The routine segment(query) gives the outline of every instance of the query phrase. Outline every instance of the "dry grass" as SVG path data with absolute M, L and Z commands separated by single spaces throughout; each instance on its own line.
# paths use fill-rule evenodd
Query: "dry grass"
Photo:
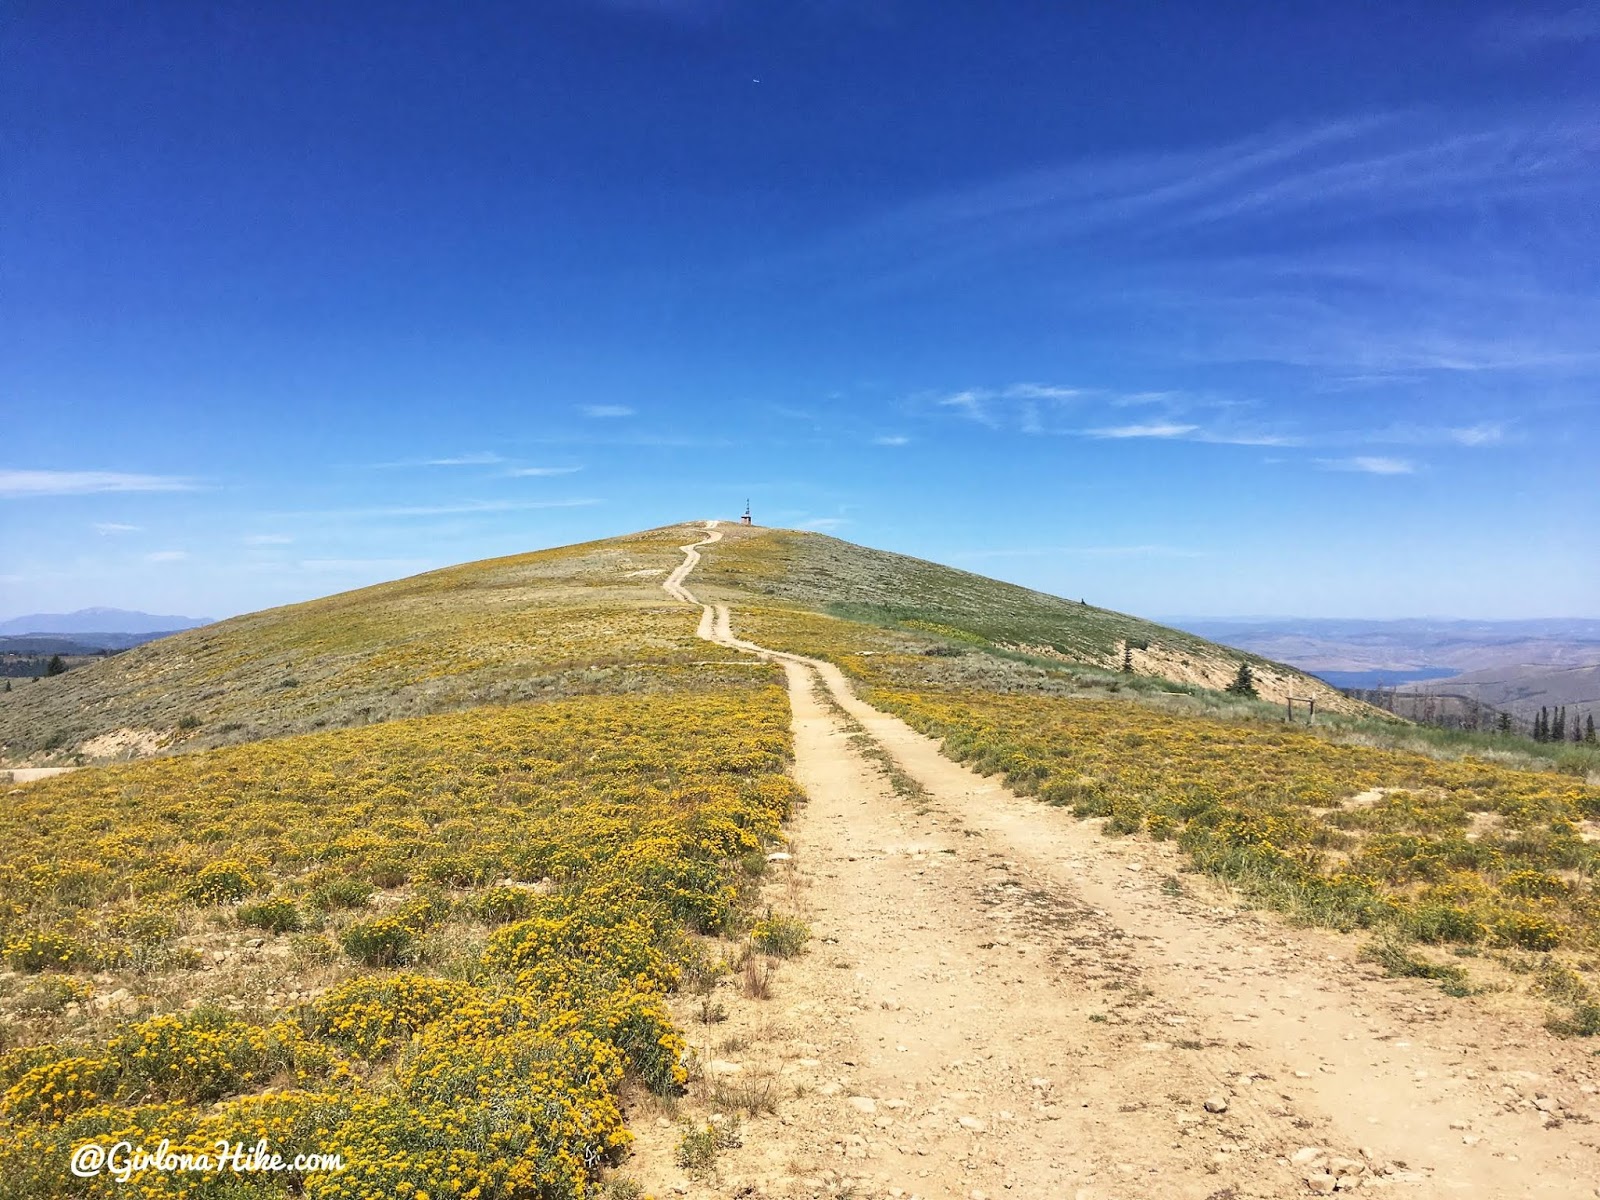
M 721 656 L 694 637 L 695 614 L 663 597 L 659 580 L 680 558 L 683 526 L 627 537 L 461 566 L 303 604 L 245 616 L 148 644 L 99 663 L 0 694 L 0 761 L 76 762 L 86 741 L 124 729 L 150 735 L 175 750 L 202 749 L 315 730 L 348 727 L 487 704 L 545 700 L 577 695 L 671 690 L 687 686 L 682 675 L 667 679 L 662 672 Z

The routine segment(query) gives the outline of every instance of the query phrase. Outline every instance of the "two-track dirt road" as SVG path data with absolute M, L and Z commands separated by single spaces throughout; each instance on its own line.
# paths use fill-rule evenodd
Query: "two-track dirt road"
M 793 857 L 771 887 L 812 923 L 812 948 L 780 974 L 774 1000 L 732 1003 L 727 1023 L 700 1027 L 708 1074 L 700 1089 L 770 1083 L 778 1112 L 749 1120 L 714 1181 L 691 1181 L 671 1164 L 669 1121 L 641 1131 L 637 1173 L 656 1189 L 704 1196 L 1140 1197 L 1287 1197 L 1348 1190 L 1388 1190 L 1410 1197 L 1600 1197 L 1600 1063 L 1582 1042 L 1560 1042 L 1532 1024 L 1413 981 L 1387 980 L 1356 959 L 1357 942 L 1237 908 L 1224 891 L 1179 870 L 1179 854 L 1167 844 L 1102 838 L 1093 823 L 1019 797 L 941 756 L 938 745 L 856 698 L 836 667 L 739 640 L 728 607 L 702 605 L 701 637 L 781 663 L 794 709 L 795 777 L 810 798 L 790 827 Z M 698 604 L 684 582 L 719 532 L 710 524 L 663 586 L 678 601 Z M 916 785 L 894 789 L 878 764 L 886 754 Z

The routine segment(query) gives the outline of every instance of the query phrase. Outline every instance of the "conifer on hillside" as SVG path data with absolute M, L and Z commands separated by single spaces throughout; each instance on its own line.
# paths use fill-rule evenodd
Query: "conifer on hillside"
M 1232 694 L 1254 698 L 1258 696 L 1251 670 L 1247 662 L 1241 662 L 1234 681 L 1227 686 L 1226 691 Z

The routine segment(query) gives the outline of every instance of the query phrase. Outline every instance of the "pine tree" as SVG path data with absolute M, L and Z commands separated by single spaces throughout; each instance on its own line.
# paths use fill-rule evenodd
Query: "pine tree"
M 1511 717 L 1509 712 L 1501 711 L 1498 716 L 1497 723 L 1498 732 L 1502 734 L 1509 734 L 1511 731 Z
M 59 654 L 55 654 L 49 660 L 46 666 L 45 673 L 48 677 L 63 674 L 67 669 L 63 659 Z
M 1533 736 L 1535 741 L 1542 743 L 1548 739 L 1549 721 L 1548 711 L 1543 705 L 1535 720 Z
M 1585 743 L 1593 744 L 1596 743 L 1596 732 L 1593 714 L 1592 713 L 1587 717 L 1584 738 Z
M 1254 684 L 1252 673 L 1247 662 L 1241 662 L 1234 681 L 1227 686 L 1226 691 L 1231 694 L 1256 698 L 1258 694 Z
M 1123 673 L 1129 674 L 1133 673 L 1133 666 L 1131 656 L 1131 644 L 1125 640 L 1124 647 L 1124 651 L 1121 669 Z
M 1553 724 L 1547 734 L 1548 740 L 1559 743 L 1565 740 L 1566 711 L 1564 705 L 1556 709 Z

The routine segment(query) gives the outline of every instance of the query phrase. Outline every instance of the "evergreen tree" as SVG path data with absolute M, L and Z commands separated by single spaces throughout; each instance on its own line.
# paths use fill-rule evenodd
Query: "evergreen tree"
M 1499 713 L 1497 721 L 1498 732 L 1502 734 L 1509 734 L 1512 730 L 1510 713 L 1503 711 Z
M 1124 647 L 1124 651 L 1121 669 L 1123 673 L 1129 674 L 1133 673 L 1133 666 L 1131 656 L 1131 644 L 1125 640 Z
M 1534 740 L 1541 743 L 1546 741 L 1548 736 L 1549 717 L 1547 709 L 1542 706 L 1538 715 L 1535 719 L 1533 735 Z
M 1592 713 L 1587 717 L 1584 738 L 1585 743 L 1593 744 L 1596 743 L 1596 733 L 1594 719 Z
M 67 668 L 63 660 L 59 654 L 55 654 L 48 661 L 45 672 L 46 676 L 52 676 L 59 675 L 65 672 Z
M 1559 743 L 1565 740 L 1566 713 L 1564 704 L 1555 710 L 1553 723 L 1548 732 L 1548 740 Z
M 1226 691 L 1233 694 L 1255 698 L 1258 694 L 1254 684 L 1252 672 L 1247 662 L 1241 662 L 1234 681 L 1227 686 Z

